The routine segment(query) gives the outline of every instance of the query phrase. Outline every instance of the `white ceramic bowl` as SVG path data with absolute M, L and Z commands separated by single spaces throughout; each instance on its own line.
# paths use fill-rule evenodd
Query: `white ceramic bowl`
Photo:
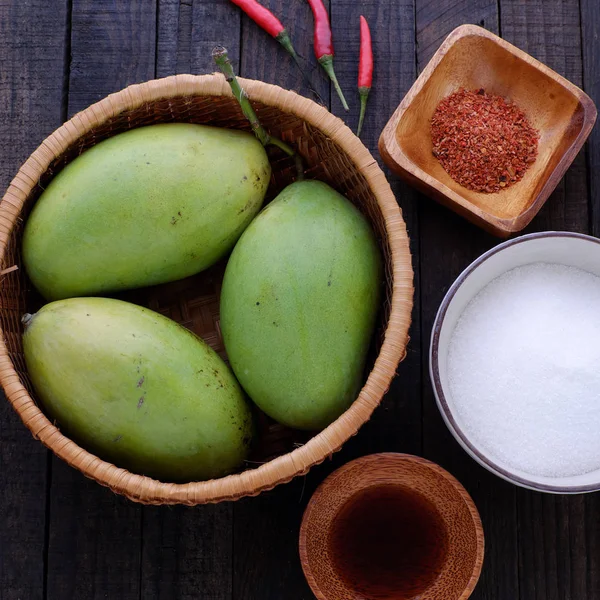
M 495 278 L 516 267 L 537 262 L 548 262 L 577 267 L 600 276 L 600 240 L 586 235 L 564 232 L 542 232 L 519 237 L 498 245 L 474 261 L 456 280 L 447 293 L 440 306 L 433 328 L 430 349 L 430 375 L 439 409 L 448 427 L 458 442 L 474 459 L 491 472 L 519 486 L 543 492 L 566 494 L 600 491 L 600 469 L 576 476 L 562 477 L 537 476 L 519 470 L 505 464 L 500 459 L 491 456 L 468 437 L 454 408 L 449 389 L 447 369 L 447 357 L 450 338 L 463 311 L 476 294 Z

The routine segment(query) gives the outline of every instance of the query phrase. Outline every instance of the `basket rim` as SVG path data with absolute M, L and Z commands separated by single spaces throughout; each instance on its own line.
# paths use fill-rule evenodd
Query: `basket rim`
M 369 151 L 344 123 L 325 108 L 306 98 L 275 85 L 240 77 L 240 81 L 252 100 L 297 116 L 324 133 L 345 152 L 367 181 L 384 218 L 391 254 L 393 282 L 389 316 L 381 348 L 366 382 L 352 405 L 335 421 L 303 445 L 256 468 L 208 481 L 175 484 L 162 482 L 127 471 L 97 457 L 66 437 L 43 413 L 22 383 L 8 352 L 3 331 L 0 327 L 0 383 L 10 403 L 34 436 L 59 457 L 91 479 L 132 500 L 147 504 L 180 504 L 193 505 L 231 500 L 257 495 L 308 471 L 338 450 L 368 420 L 388 389 L 400 362 L 405 357 L 413 303 L 413 270 L 406 226 L 393 192 L 383 172 Z M 132 85 L 108 96 L 78 113 L 48 136 L 23 164 L 9 186 L 0 204 L 0 264 L 4 260 L 12 231 L 18 222 L 25 201 L 52 161 L 84 134 L 125 110 L 136 109 L 144 103 L 184 96 L 234 96 L 223 75 L 214 73 L 206 75 L 176 75 Z

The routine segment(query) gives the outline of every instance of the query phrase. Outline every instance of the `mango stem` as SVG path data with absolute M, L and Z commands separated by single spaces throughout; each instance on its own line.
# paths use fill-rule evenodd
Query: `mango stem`
M 215 62 L 224 75 L 231 89 L 241 108 L 244 115 L 249 122 L 254 133 L 263 146 L 272 145 L 278 147 L 289 156 L 294 158 L 297 171 L 297 179 L 301 181 L 304 177 L 304 168 L 301 157 L 292 147 L 281 140 L 270 135 L 264 128 L 260 122 L 252 106 L 246 91 L 242 88 L 237 79 L 228 56 L 227 49 L 221 46 L 216 46 L 212 52 L 212 56 Z

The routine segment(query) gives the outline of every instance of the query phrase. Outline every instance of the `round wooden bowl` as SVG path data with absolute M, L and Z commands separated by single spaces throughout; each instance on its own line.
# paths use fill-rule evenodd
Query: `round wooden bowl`
M 478 511 L 467 491 L 453 476 L 439 466 L 422 458 L 405 454 L 381 453 L 363 457 L 346 464 L 328 477 L 315 492 L 305 511 L 300 531 L 299 548 L 303 571 L 314 594 L 320 600 L 455 600 L 464 600 L 470 597 L 479 579 L 484 558 L 484 534 Z M 343 539 L 345 547 L 359 547 L 369 553 L 366 557 L 352 557 L 352 565 L 357 569 L 351 573 L 341 569 L 340 550 L 335 540 Z M 408 574 L 402 585 L 396 580 L 397 589 L 382 586 L 382 579 L 391 572 Z M 426 538 L 435 553 L 435 570 L 430 570 L 434 555 L 428 553 L 425 544 L 418 546 Z M 404 498 L 403 504 L 391 504 L 390 490 Z M 385 533 L 394 530 L 395 513 L 400 524 L 395 538 Z M 385 549 L 385 557 L 380 557 L 377 548 L 379 544 Z M 359 498 L 369 498 L 359 509 Z M 349 531 L 344 538 L 340 538 L 340 529 Z M 362 545 L 357 546 L 356 539 L 360 533 Z M 386 565 L 374 564 L 379 559 Z M 387 517 L 377 517 L 386 511 Z M 409 547 L 399 547 L 405 541 Z
M 67 437 L 40 410 L 28 378 L 22 352 L 21 314 L 37 310 L 43 303 L 21 269 L 21 235 L 28 212 L 50 180 L 68 162 L 99 141 L 131 128 L 163 122 L 189 122 L 249 130 L 247 123 L 223 76 L 214 74 L 202 76 L 179 75 L 132 86 L 109 96 L 79 113 L 50 135 L 22 166 L 0 203 L 0 382 L 11 404 L 33 434 L 59 457 L 89 477 L 134 501 L 151 504 L 195 504 L 233 500 L 262 492 L 300 475 L 332 454 L 368 420 L 385 393 L 405 352 L 412 309 L 413 277 L 406 226 L 388 182 L 372 155 L 341 121 L 319 105 L 290 91 L 256 81 L 240 79 L 252 100 L 260 119 L 269 132 L 295 145 L 305 160 L 307 178 L 324 180 L 346 196 L 366 215 L 376 232 L 385 261 L 385 296 L 364 385 L 354 403 L 338 420 L 319 433 L 310 434 L 289 430 L 261 415 L 258 445 L 243 471 L 217 480 L 179 484 L 161 482 L 121 469 L 86 451 Z M 224 263 L 196 276 L 169 284 L 135 291 L 117 296 L 149 307 L 170 317 L 197 333 L 226 359 L 219 328 L 219 292 Z M 294 164 L 276 149 L 269 157 L 274 171 L 266 201 L 293 180 Z

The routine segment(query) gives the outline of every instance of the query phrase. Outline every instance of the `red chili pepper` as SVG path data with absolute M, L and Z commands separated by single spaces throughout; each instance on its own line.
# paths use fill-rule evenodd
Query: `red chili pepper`
M 306 83 L 319 101 L 322 101 L 305 72 L 300 62 L 297 54 L 286 29 L 276 16 L 272 12 L 255 0 L 230 0 L 240 8 L 258 25 L 278 41 L 291 56 L 304 77 Z
M 230 0 L 236 5 L 242 9 L 252 20 L 268 33 L 276 39 L 285 29 L 282 24 L 272 12 L 260 4 L 255 0 Z
M 373 66 L 373 60 L 372 43 L 370 29 L 367 21 L 361 14 L 360 19 L 360 52 L 359 63 L 358 88 L 360 99 L 360 113 L 357 131 L 357 136 L 360 136 L 365 114 L 368 96 L 372 86 Z
M 312 10 L 314 18 L 314 44 L 315 56 L 333 83 L 344 108 L 347 112 L 349 109 L 334 71 L 333 64 L 334 48 L 333 50 L 332 34 L 327 10 L 324 5 L 322 0 L 307 0 Z

